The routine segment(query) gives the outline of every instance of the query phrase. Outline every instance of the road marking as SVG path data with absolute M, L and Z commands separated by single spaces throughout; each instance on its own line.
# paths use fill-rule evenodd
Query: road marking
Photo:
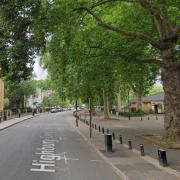
M 58 140 L 52 139 L 51 140 L 52 136 L 48 134 L 48 136 L 40 136 L 41 140 L 42 138 L 42 143 L 40 148 L 36 148 L 37 152 L 36 150 L 35 154 L 38 155 L 38 160 L 33 160 L 32 163 L 33 168 L 30 169 L 30 171 L 43 172 L 49 172 L 53 173 L 56 171 L 55 166 L 56 161 L 64 161 L 64 164 L 67 165 L 68 163 L 68 161 L 76 161 L 80 159 L 75 158 L 71 158 L 67 157 L 67 152 L 63 152 L 56 154 L 55 151 L 55 144 L 60 141 Z
M 103 161 L 101 160 L 89 160 L 92 162 L 96 162 L 103 163 Z

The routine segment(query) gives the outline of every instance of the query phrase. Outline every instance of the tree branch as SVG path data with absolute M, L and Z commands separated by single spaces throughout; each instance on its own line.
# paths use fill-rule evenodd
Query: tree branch
M 120 0 L 99 0 L 98 2 L 94 3 L 91 7 L 91 8 L 95 8 L 95 7 L 103 5 L 107 3 L 116 2 Z
M 140 62 L 150 64 L 155 64 L 161 66 L 162 66 L 163 62 L 162 64 L 162 60 L 154 59 L 143 59 L 145 60 L 141 60 Z
M 98 25 L 102 27 L 112 31 L 126 36 L 133 37 L 137 38 L 151 44 L 153 47 L 158 48 L 159 48 L 159 47 L 156 41 L 151 37 L 139 32 L 133 32 L 124 30 L 121 28 L 115 27 L 110 24 L 105 22 L 93 12 L 90 8 L 83 6 L 80 7 L 73 10 L 76 11 L 85 11 L 92 15 L 96 21 Z
M 125 2 L 132 3 L 137 1 L 135 0 L 99 0 L 99 1 L 95 3 L 91 6 L 89 7 L 94 8 L 108 3 L 119 2 Z
M 158 9 L 152 5 L 152 4 L 147 1 L 149 0 L 136 0 L 142 7 L 148 11 L 151 15 L 156 16 L 158 13 Z

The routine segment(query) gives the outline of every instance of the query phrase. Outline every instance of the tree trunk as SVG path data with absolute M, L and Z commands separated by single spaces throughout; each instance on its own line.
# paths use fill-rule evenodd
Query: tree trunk
M 164 124 L 166 131 L 166 135 L 167 141 L 174 142 L 180 142 L 180 70 L 178 66 L 174 63 L 169 66 L 167 65 L 170 63 L 166 62 L 167 64 L 162 69 L 163 87 L 164 87 L 165 95 L 165 102 L 164 100 L 165 110 Z
M 120 91 L 116 93 L 116 112 L 120 112 L 121 110 L 121 92 Z
M 109 111 L 109 105 L 108 96 L 108 92 L 105 90 L 103 90 L 103 94 L 104 106 L 104 119 L 108 120 L 109 118 L 110 120 Z
M 142 110 L 142 98 L 141 94 L 137 94 L 137 111 Z

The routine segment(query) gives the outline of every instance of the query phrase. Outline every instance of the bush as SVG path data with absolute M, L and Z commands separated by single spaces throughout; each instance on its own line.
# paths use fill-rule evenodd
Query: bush
M 136 112 L 130 112 L 130 116 L 133 117 L 139 117 L 144 116 L 149 114 L 141 110 L 140 110 Z M 119 112 L 120 117 L 121 116 L 128 117 L 129 116 L 129 112 Z

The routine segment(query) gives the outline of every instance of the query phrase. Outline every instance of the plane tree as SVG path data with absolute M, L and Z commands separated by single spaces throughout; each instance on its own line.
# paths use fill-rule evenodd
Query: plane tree
M 118 34 L 120 36 L 131 37 L 136 39 L 145 43 L 153 49 L 159 54 L 158 58 L 152 54 L 150 59 L 145 59 L 147 62 L 159 65 L 161 68 L 162 74 L 163 86 L 165 93 L 165 122 L 166 136 L 167 140 L 174 141 L 180 141 L 180 114 L 179 116 L 180 108 L 180 76 L 179 45 L 180 22 L 179 15 L 179 8 L 180 0 L 173 1 L 161 0 L 154 1 L 142 0 L 98 0 L 100 1 L 92 2 L 82 1 L 73 11 L 89 14 L 96 21 L 97 25 L 105 29 Z M 132 17 L 136 17 L 136 19 L 131 20 Z M 137 16 L 139 12 L 142 16 Z

